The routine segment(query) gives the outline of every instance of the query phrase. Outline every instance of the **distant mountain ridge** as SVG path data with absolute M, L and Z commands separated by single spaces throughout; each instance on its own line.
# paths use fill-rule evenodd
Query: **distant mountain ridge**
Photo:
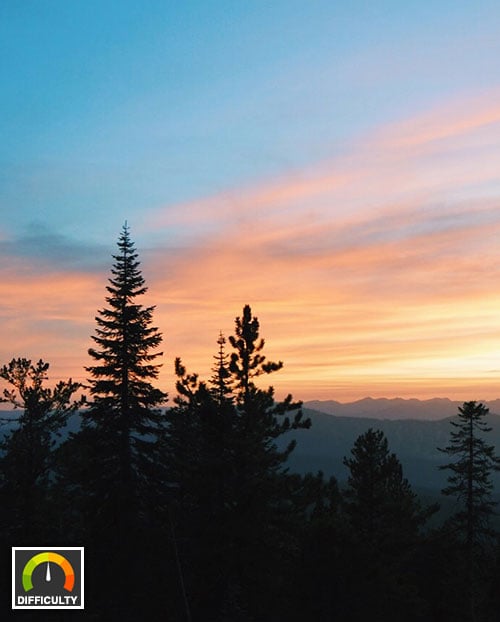
M 438 468 L 451 460 L 437 449 L 448 445 L 452 427 L 450 423 L 457 413 L 453 407 L 453 416 L 434 420 L 403 417 L 396 419 L 360 416 L 337 416 L 304 408 L 304 416 L 310 417 L 312 424 L 310 429 L 293 431 L 286 435 L 287 442 L 292 436 L 298 443 L 290 457 L 289 464 L 291 471 L 306 472 L 323 471 L 327 476 L 334 475 L 340 481 L 346 481 L 348 474 L 347 468 L 343 465 L 343 458 L 349 456 L 356 438 L 370 428 L 382 430 L 387 438 L 390 451 L 396 453 L 403 466 L 404 474 L 413 485 L 423 489 L 438 490 L 445 486 L 448 473 Z M 497 454 L 500 455 L 500 416 L 489 413 L 487 423 L 493 429 L 486 436 L 488 443 L 495 446 Z M 500 493 L 500 473 L 495 473 L 492 478 L 496 491 Z
M 322 470 L 326 476 L 334 475 L 341 483 L 346 481 L 348 473 L 342 459 L 349 455 L 356 438 L 370 428 L 382 430 L 388 439 L 390 451 L 396 453 L 403 466 L 404 474 L 412 485 L 424 490 L 436 492 L 445 486 L 448 473 L 438 469 L 450 459 L 436 448 L 448 445 L 451 429 L 450 423 L 463 402 L 440 398 L 427 400 L 409 399 L 365 398 L 354 402 L 345 404 L 331 400 L 325 401 L 309 401 L 304 404 L 304 417 L 311 417 L 312 425 L 310 429 L 292 430 L 277 442 L 284 447 L 293 437 L 297 442 L 297 446 L 290 456 L 288 463 L 290 470 L 304 473 Z M 490 408 L 488 423 L 493 429 L 487 436 L 488 443 L 495 446 L 497 454 L 500 455 L 500 415 L 500 400 L 482 402 Z M 11 430 L 20 412 L 3 410 L 0 414 L 0 439 Z M 70 419 L 63 433 L 63 440 L 70 431 L 76 431 L 80 424 L 80 414 L 75 414 Z M 493 475 L 495 492 L 500 494 L 500 472 Z
M 304 403 L 305 408 L 339 417 L 357 417 L 395 420 L 400 419 L 438 420 L 457 415 L 458 407 L 462 405 L 464 401 L 453 401 L 447 398 L 434 398 L 425 400 L 396 398 L 373 398 L 367 397 L 353 402 L 343 403 L 332 400 L 312 400 Z M 494 400 L 475 400 L 486 405 L 492 413 L 500 414 L 500 399 Z

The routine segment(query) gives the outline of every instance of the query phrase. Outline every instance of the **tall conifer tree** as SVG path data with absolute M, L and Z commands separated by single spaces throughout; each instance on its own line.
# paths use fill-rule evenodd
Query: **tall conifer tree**
M 440 467 L 451 472 L 448 478 L 448 486 L 442 490 L 443 494 L 457 498 L 459 508 L 449 522 L 453 534 L 458 535 L 465 548 L 465 592 L 468 597 L 470 619 L 477 619 L 487 583 L 485 570 L 491 562 L 489 554 L 495 533 L 490 526 L 496 503 L 492 498 L 493 486 L 491 479 L 492 472 L 500 470 L 500 458 L 496 456 L 494 446 L 487 443 L 485 437 L 492 429 L 485 420 L 490 410 L 481 403 L 470 401 L 463 404 L 458 410 L 458 421 L 451 421 L 452 429 L 448 446 L 438 449 L 450 457 L 453 461 Z
M 260 325 L 248 304 L 236 321 L 235 335 L 228 338 L 233 352 L 228 356 L 225 351 L 225 338 L 220 334 L 213 373 L 208 383 L 201 382 L 196 374 L 189 374 L 180 361 L 176 361 L 177 389 L 176 406 L 168 412 L 170 428 L 164 445 L 175 495 L 171 505 L 194 619 L 212 620 L 280 620 L 277 612 L 283 610 L 283 602 L 276 596 L 293 564 L 292 560 L 297 553 L 296 520 L 297 509 L 290 497 L 290 489 L 296 487 L 295 480 L 288 475 L 285 463 L 295 444 L 282 442 L 281 436 L 292 429 L 309 427 L 311 421 L 302 419 L 301 405 L 288 396 L 282 401 L 275 400 L 273 388 L 261 389 L 256 384 L 258 377 L 281 369 L 282 363 L 268 362 L 263 354 L 264 340 L 259 337 Z
M 370 429 L 356 439 L 349 458 L 344 458 L 344 464 L 349 470 L 344 506 L 349 530 L 344 535 L 350 557 L 350 569 L 342 579 L 346 579 L 344 597 L 348 603 L 352 602 L 353 619 L 388 620 L 417 620 L 426 619 L 424 602 L 418 594 L 416 575 L 417 563 L 415 552 L 420 540 L 419 528 L 436 508 L 422 508 L 408 481 L 404 478 L 401 464 L 396 455 L 390 452 L 387 439 L 382 431 Z M 356 600 L 356 594 L 363 594 L 362 598 Z
M 310 427 L 310 419 L 303 420 L 301 402 L 294 402 L 291 394 L 281 401 L 276 401 L 273 387 L 261 388 L 257 385 L 258 378 L 280 370 L 284 363 L 268 361 L 263 353 L 265 342 L 260 336 L 260 324 L 249 305 L 244 305 L 242 316 L 235 319 L 235 332 L 229 338 L 232 351 L 229 365 L 236 409 L 232 430 L 233 482 L 234 494 L 233 509 L 234 577 L 236 590 L 241 590 L 240 604 L 249 608 L 255 618 L 261 620 L 277 619 L 277 611 L 284 605 L 276 598 L 277 586 L 282 578 L 284 559 L 292 560 L 296 545 L 291 525 L 293 521 L 286 461 L 296 445 L 295 439 L 285 443 L 282 436 L 291 430 Z
M 361 540 L 381 546 L 389 543 L 392 547 L 397 535 L 406 540 L 409 534 L 415 534 L 418 526 L 423 519 L 416 496 L 407 480 L 403 476 L 402 466 L 396 455 L 390 452 L 387 439 L 381 430 L 370 429 L 357 438 L 352 449 L 350 458 L 344 458 L 344 465 L 349 468 L 348 486 L 345 492 L 345 508 L 355 530 Z
M 447 447 L 439 449 L 455 460 L 439 468 L 452 472 L 448 478 L 448 486 L 442 491 L 444 495 L 456 497 L 462 506 L 454 518 L 455 523 L 461 531 L 470 551 L 482 540 L 491 535 L 490 519 L 494 513 L 495 503 L 492 498 L 493 485 L 491 479 L 492 472 L 500 469 L 500 460 L 495 454 L 495 448 L 486 442 L 484 435 L 493 429 L 487 425 L 485 419 L 489 411 L 483 404 L 472 401 L 464 403 L 458 410 L 458 421 L 450 421 L 453 428 L 450 434 L 450 441 Z
M 209 384 L 210 390 L 220 408 L 226 403 L 232 404 L 233 401 L 231 395 L 232 392 L 228 356 L 225 351 L 226 340 L 221 330 L 217 343 L 219 347 L 217 354 L 213 358 L 215 359 L 215 363 L 212 369 L 213 373 L 210 379 Z
M 152 325 L 154 306 L 145 307 L 138 301 L 147 291 L 134 245 L 130 238 L 128 227 L 125 223 L 118 242 L 118 253 L 112 257 L 115 261 L 107 288 L 106 307 L 98 311 L 97 326 L 93 340 L 97 346 L 89 349 L 89 354 L 96 363 L 86 368 L 90 375 L 90 407 L 85 417 L 102 435 L 111 450 L 107 457 L 114 462 L 108 465 L 114 473 L 115 480 L 114 485 L 119 487 L 123 496 L 121 500 L 128 508 L 133 507 L 139 490 L 151 468 L 152 449 L 162 428 L 163 417 L 158 407 L 166 401 L 166 394 L 151 383 L 158 378 L 160 365 L 154 361 L 163 353 L 153 352 L 161 344 L 162 336 L 158 329 Z
M 147 536 L 156 520 L 156 504 L 163 477 L 159 455 L 159 441 L 167 428 L 160 407 L 166 400 L 167 394 L 154 386 L 161 365 L 156 361 L 162 354 L 155 351 L 162 341 L 161 333 L 153 324 L 154 306 L 143 306 L 140 301 L 147 290 L 136 251 L 126 223 L 118 240 L 118 247 L 107 288 L 106 306 L 98 311 L 94 340 L 95 346 L 88 351 L 95 364 L 86 368 L 91 377 L 89 381 L 89 407 L 84 416 L 83 429 L 74 440 L 81 465 L 80 483 L 87 494 L 85 513 L 87 536 L 94 545 L 94 551 L 104 545 L 112 555 L 102 563 L 100 583 L 105 582 L 118 573 L 121 578 L 117 589 L 131 597 L 125 600 L 117 593 L 115 604 L 109 595 L 104 606 L 121 610 L 124 617 L 134 611 L 134 593 L 139 601 L 141 576 L 145 581 L 147 565 L 151 566 L 152 546 Z

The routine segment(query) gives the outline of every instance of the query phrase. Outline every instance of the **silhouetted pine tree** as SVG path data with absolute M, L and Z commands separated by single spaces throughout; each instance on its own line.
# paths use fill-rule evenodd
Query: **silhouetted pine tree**
M 266 357 L 262 353 L 266 341 L 259 336 L 260 325 L 257 317 L 253 317 L 250 306 L 246 305 L 243 310 L 243 316 L 235 319 L 235 335 L 228 338 L 234 351 L 231 355 L 229 369 L 231 373 L 240 425 L 249 434 L 246 439 L 249 443 L 253 440 L 266 457 L 266 467 L 276 471 L 284 463 L 297 443 L 292 440 L 283 451 L 279 451 L 274 440 L 289 430 L 310 427 L 310 420 L 302 420 L 301 402 L 293 402 L 291 394 L 279 403 L 274 400 L 274 388 L 260 389 L 255 383 L 255 379 L 262 375 L 267 375 L 283 368 L 283 363 L 266 361 Z
M 93 339 L 97 346 L 89 349 L 89 354 L 97 363 L 86 368 L 91 375 L 89 408 L 84 419 L 99 431 L 111 451 L 106 471 L 114 480 L 113 493 L 120 492 L 123 515 L 131 518 L 130 513 L 140 500 L 140 490 L 149 478 L 157 435 L 163 431 L 164 418 L 158 407 L 166 401 L 166 394 L 151 383 L 158 378 L 160 365 L 153 362 L 163 353 L 153 352 L 163 340 L 158 328 L 151 325 L 154 306 L 144 307 L 137 300 L 147 292 L 135 249 L 130 237 L 128 228 L 125 224 L 118 243 L 119 253 L 113 256 L 115 261 L 107 290 L 109 294 L 106 298 L 108 306 L 99 311 L 96 318 L 97 326 Z
M 453 517 L 453 521 L 460 530 L 467 545 L 467 549 L 471 554 L 475 546 L 493 534 L 490 523 L 496 504 L 492 499 L 493 485 L 491 481 L 492 472 L 500 469 L 500 460 L 495 454 L 495 447 L 487 444 L 483 434 L 491 431 L 485 420 L 489 410 L 482 403 L 466 402 L 459 408 L 458 421 L 450 421 L 454 429 L 450 432 L 450 443 L 447 447 L 438 449 L 455 460 L 439 468 L 452 472 L 448 479 L 448 486 L 441 492 L 445 495 L 456 497 L 461 505 L 459 512 Z
M 166 394 L 152 384 L 158 377 L 160 365 L 156 361 L 161 354 L 155 351 L 162 341 L 161 333 L 153 324 L 153 306 L 144 306 L 139 302 L 147 290 L 135 249 L 126 224 L 119 238 L 118 249 L 107 288 L 106 307 L 98 311 L 95 334 L 92 338 L 96 345 L 88 351 L 95 363 L 85 369 L 90 373 L 89 388 L 90 393 L 89 406 L 84 412 L 82 429 L 64 449 L 67 456 L 73 456 L 72 472 L 65 474 L 65 479 L 74 490 L 76 478 L 83 500 L 87 541 L 92 544 L 88 555 L 99 553 L 99 582 L 117 587 L 114 594 L 107 593 L 101 603 L 107 612 L 114 610 L 116 616 L 133 617 L 136 605 L 153 602 L 142 589 L 152 588 L 146 577 L 154 568 L 154 543 L 156 523 L 155 513 L 157 500 L 164 479 L 158 446 L 166 428 L 165 418 L 159 407 L 166 401 Z
M 220 407 L 227 403 L 232 404 L 233 401 L 231 396 L 232 392 L 231 384 L 231 373 L 229 369 L 229 357 L 225 350 L 226 339 L 221 331 L 217 343 L 219 347 L 218 353 L 214 357 L 215 363 L 212 369 L 213 374 L 209 382 L 210 390 Z
M 232 445 L 234 460 L 232 465 L 235 495 L 233 500 L 234 516 L 230 535 L 234 548 L 233 589 L 241 595 L 241 604 L 258 620 L 274 619 L 282 613 L 284 603 L 277 595 L 284 595 L 283 582 L 288 566 L 292 565 L 297 548 L 290 519 L 293 509 L 286 466 L 286 462 L 296 443 L 294 439 L 281 449 L 276 442 L 289 430 L 310 427 L 310 420 L 303 420 L 300 402 L 294 402 L 291 394 L 281 401 L 275 401 L 273 386 L 261 390 L 255 382 L 259 377 L 282 369 L 282 362 L 268 362 L 262 352 L 265 342 L 260 336 L 259 318 L 253 316 L 250 306 L 245 305 L 243 315 L 235 319 L 235 334 L 229 337 L 232 348 L 229 367 L 232 377 L 236 408 Z
M 283 610 L 284 586 L 299 547 L 295 515 L 298 511 L 292 499 L 293 486 L 284 464 L 295 443 L 290 443 L 283 449 L 278 448 L 277 441 L 287 430 L 309 426 L 309 421 L 303 421 L 299 405 L 289 396 L 282 402 L 275 402 L 273 389 L 261 390 L 254 384 L 257 377 L 281 368 L 281 363 L 267 363 L 262 353 L 264 343 L 259 337 L 259 324 L 247 305 L 242 319 L 236 318 L 236 336 L 229 338 L 234 350 L 228 362 L 221 335 L 212 376 L 208 383 L 200 382 L 198 376 L 187 372 L 180 360 L 176 360 L 177 390 L 174 407 L 168 411 L 169 432 L 164 445 L 173 494 L 170 505 L 187 597 L 194 620 L 276 620 Z
M 352 552 L 351 565 L 353 572 L 348 583 L 348 590 L 356 589 L 360 596 L 346 591 L 345 597 L 354 603 L 350 611 L 353 619 L 361 619 L 365 616 L 372 620 L 417 620 L 424 619 L 423 603 L 417 593 L 414 559 L 419 540 L 419 528 L 436 508 L 422 509 L 408 482 L 403 476 L 402 467 L 395 454 L 389 452 L 388 442 L 382 431 L 370 429 L 355 440 L 350 458 L 344 458 L 344 464 L 349 468 L 348 486 L 344 494 L 345 500 L 344 509 L 351 531 L 348 541 Z
M 465 546 L 465 591 L 468 595 L 469 603 L 469 615 L 471 620 L 480 619 L 481 600 L 485 589 L 485 571 L 492 562 L 489 554 L 495 533 L 490 526 L 496 503 L 492 498 L 493 485 L 491 479 L 492 472 L 500 469 L 500 460 L 495 454 L 495 448 L 486 442 L 484 435 L 491 431 L 485 420 L 489 410 L 481 403 L 471 401 L 459 406 L 458 421 L 451 421 L 452 429 L 448 447 L 438 449 L 455 460 L 439 468 L 452 471 L 448 478 L 448 486 L 442 490 L 443 495 L 456 497 L 460 507 L 448 523 L 451 530 Z
M 388 441 L 382 431 L 370 429 L 357 438 L 352 449 L 350 458 L 344 458 L 344 464 L 349 468 L 348 486 L 345 492 L 345 508 L 358 535 L 368 541 L 379 540 L 383 534 L 394 543 L 395 529 L 399 524 L 414 533 L 422 518 L 420 514 L 416 496 L 407 480 L 403 476 L 402 466 L 395 454 L 389 452 Z
M 175 406 L 168 411 L 169 433 L 163 445 L 168 467 L 168 488 L 171 493 L 166 512 L 166 520 L 172 523 L 170 538 L 179 558 L 176 584 L 186 591 L 187 608 L 192 612 L 194 620 L 217 619 L 225 590 L 228 569 L 226 527 L 231 513 L 229 503 L 232 495 L 230 487 L 231 464 L 230 449 L 231 443 L 232 407 L 225 397 L 220 402 L 218 392 L 213 392 L 194 374 L 189 374 L 178 358 L 175 363 L 177 395 L 174 399 Z
M 0 445 L 2 455 L 0 459 L 0 489 L 2 526 L 1 533 L 10 540 L 12 545 L 27 545 L 50 538 L 54 541 L 58 537 L 57 528 L 59 520 L 55 508 L 61 509 L 52 495 L 52 485 L 54 474 L 54 451 L 68 418 L 81 405 L 82 399 L 73 401 L 73 396 L 82 385 L 71 380 L 59 381 L 53 389 L 45 386 L 48 377 L 49 363 L 40 360 L 34 365 L 29 359 L 19 358 L 0 368 L 0 377 L 11 386 L 4 389 L 0 402 L 8 403 L 21 411 L 20 415 L 10 423 L 15 428 L 8 432 Z

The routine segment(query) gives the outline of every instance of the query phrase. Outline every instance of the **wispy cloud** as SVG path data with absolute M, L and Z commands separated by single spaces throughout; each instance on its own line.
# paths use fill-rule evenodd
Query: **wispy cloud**
M 498 134 L 500 122 L 500 89 L 487 92 L 481 96 L 468 97 L 450 102 L 445 106 L 441 106 L 412 120 L 396 123 L 390 128 L 385 128 L 381 133 L 381 139 L 384 144 L 395 149 L 404 149 L 416 147 L 438 148 L 446 145 L 450 146 L 460 140 L 480 134 L 485 129 Z
M 499 396 L 490 370 L 498 368 L 500 347 L 498 327 L 500 268 L 500 101 L 490 96 L 447 105 L 438 110 L 382 129 L 363 139 L 337 157 L 280 179 L 149 212 L 135 232 L 152 303 L 157 305 L 155 320 L 165 334 L 163 383 L 171 387 L 173 357 L 181 355 L 189 367 L 208 375 L 219 329 L 232 333 L 233 319 L 248 302 L 261 320 L 271 358 L 284 359 L 286 368 L 274 379 L 279 392 L 292 391 L 300 397 L 358 397 L 361 393 L 415 395 L 443 394 L 463 398 Z M 50 232 L 40 230 L 11 242 L 0 237 L 2 316 L 2 332 L 9 335 L 8 355 L 16 348 L 34 352 L 37 346 L 77 371 L 77 360 L 83 367 L 96 309 L 102 306 L 113 240 L 106 252 L 106 269 L 98 273 L 95 268 L 104 262 L 100 248 L 93 257 Z M 140 238 L 155 233 L 156 246 L 141 250 Z M 52 267 L 46 275 L 37 266 L 44 260 Z
M 66 236 L 48 227 L 46 223 L 40 221 L 31 223 L 21 231 L 0 234 L 0 260 L 4 266 L 15 262 L 19 267 L 25 260 L 29 262 L 30 271 L 41 271 L 51 269 L 70 271 L 71 270 L 102 270 L 107 264 L 110 249 L 94 244 L 87 244 L 80 238 Z
M 236 315 L 244 302 L 253 302 L 256 312 L 266 319 L 268 339 L 288 364 L 282 375 L 283 384 L 318 382 L 328 391 L 335 391 L 337 378 L 353 377 L 373 389 L 386 375 L 400 392 L 422 390 L 427 363 L 430 386 L 440 377 L 449 389 L 455 376 L 463 386 L 465 368 L 482 390 L 482 364 L 476 357 L 478 351 L 492 353 L 500 346 L 496 323 L 500 301 L 495 292 L 500 278 L 499 248 L 500 230 L 500 117 L 495 106 L 486 100 L 473 105 L 453 104 L 431 114 L 383 129 L 359 143 L 347 155 L 287 179 L 259 187 L 235 191 L 187 205 L 171 206 L 149 217 L 144 225 L 171 228 L 191 222 L 197 227 L 196 245 L 187 244 L 170 267 L 170 278 L 162 279 L 162 253 L 151 258 L 155 288 L 167 292 L 163 298 L 165 318 L 176 326 L 178 350 L 206 369 L 206 353 L 225 317 Z M 190 330 L 179 332 L 179 320 L 168 318 L 169 309 L 173 317 L 180 300 Z M 478 137 L 487 127 L 489 139 L 483 143 Z M 201 348 L 192 327 L 200 328 Z M 225 330 L 232 330 L 226 318 Z
M 102 304 L 104 288 L 103 278 L 86 272 L 64 272 L 64 265 L 57 271 L 39 271 L 28 262 L 23 264 L 18 260 L 14 270 L 0 268 L 0 319 L 2 342 L 0 350 L 2 364 L 14 357 L 26 357 L 35 360 L 43 358 L 51 363 L 51 376 L 53 380 L 70 376 L 81 380 L 84 375 L 83 366 L 96 310 Z
M 478 98 L 449 104 L 433 112 L 382 128 L 361 139 L 341 155 L 269 183 L 236 189 L 188 203 L 167 206 L 163 209 L 150 211 L 142 225 L 147 229 L 156 231 L 160 228 L 171 230 L 181 226 L 193 227 L 200 233 L 207 231 L 209 235 L 228 226 L 247 226 L 256 228 L 271 221 L 290 225 L 295 221 L 320 222 L 350 218 L 356 213 L 372 212 L 407 203 L 427 209 L 440 209 L 439 201 L 460 200 L 460 193 L 480 192 L 492 182 L 498 191 L 500 156 L 500 93 L 489 93 L 482 99 Z

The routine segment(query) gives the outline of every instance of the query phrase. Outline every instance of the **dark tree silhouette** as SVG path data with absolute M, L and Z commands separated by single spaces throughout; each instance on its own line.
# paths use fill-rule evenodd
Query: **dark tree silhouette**
M 225 350 L 226 339 L 221 331 L 217 342 L 219 349 L 217 353 L 214 357 L 215 363 L 212 369 L 213 374 L 209 382 L 210 390 L 220 407 L 226 403 L 232 403 L 231 373 L 229 367 L 229 357 Z
M 0 493 L 2 500 L 3 533 L 9 535 L 13 542 L 28 544 L 38 538 L 42 539 L 50 534 L 54 539 L 53 527 L 58 522 L 51 519 L 55 505 L 51 494 L 54 471 L 54 449 L 59 441 L 61 431 L 70 416 L 83 402 L 83 398 L 74 401 L 73 396 L 82 385 L 71 380 L 57 382 L 54 388 L 47 387 L 49 364 L 41 360 L 34 364 L 29 359 L 19 358 L 0 368 L 0 377 L 11 386 L 4 389 L 0 402 L 8 403 L 23 412 L 13 421 L 15 427 L 5 437 L 0 447 L 2 454 L 0 461 Z
M 327 622 L 345 619 L 345 605 L 352 606 L 344 601 L 346 567 L 348 563 L 342 547 L 348 535 L 345 517 L 341 513 L 341 493 L 335 477 L 325 480 L 322 471 L 314 475 L 309 473 L 303 476 L 296 474 L 290 476 L 290 497 L 294 507 L 298 531 L 300 535 L 300 554 L 296 557 L 295 570 L 288 586 L 289 606 L 286 610 L 286 619 L 293 621 L 314 620 L 318 622 Z
M 345 492 L 345 510 L 351 530 L 350 552 L 356 576 L 351 577 L 348 589 L 357 588 L 363 596 L 353 607 L 354 614 L 374 620 L 398 619 L 415 620 L 424 619 L 423 602 L 417 593 L 414 560 L 415 552 L 419 542 L 419 528 L 436 508 L 422 509 L 409 483 L 403 476 L 402 466 L 395 454 L 389 452 L 388 442 L 382 431 L 370 429 L 355 440 L 350 458 L 344 458 L 344 463 L 349 469 L 348 486 Z M 349 598 L 355 599 L 355 594 L 351 594 Z
M 177 392 L 175 407 L 168 411 L 169 432 L 164 445 L 173 496 L 170 504 L 189 604 L 195 619 L 232 620 L 275 619 L 283 605 L 275 589 L 283 581 L 284 571 L 298 547 L 290 528 L 296 508 L 291 498 L 292 487 L 284 464 L 295 443 L 279 448 L 278 439 L 290 429 L 309 426 L 309 421 L 303 421 L 299 405 L 289 395 L 283 402 L 275 401 L 273 388 L 261 389 L 254 383 L 258 377 L 281 368 L 282 363 L 268 363 L 262 353 L 264 342 L 259 337 L 259 323 L 246 305 L 242 318 L 236 318 L 236 334 L 228 339 L 234 350 L 228 361 L 224 338 L 220 336 L 212 376 L 206 385 L 197 375 L 188 373 L 180 360 L 176 360 Z
M 231 355 L 229 368 L 231 373 L 240 422 L 249 433 L 254 434 L 258 445 L 262 448 L 275 467 L 286 460 L 297 442 L 291 441 L 284 451 L 279 452 L 273 440 L 291 429 L 306 428 L 310 427 L 310 420 L 303 420 L 300 402 L 293 402 L 290 394 L 281 403 L 274 400 L 274 388 L 261 389 L 254 383 L 257 377 L 275 372 L 282 368 L 283 363 L 266 361 L 266 357 L 262 353 L 266 341 L 259 336 L 260 325 L 257 317 L 252 316 L 251 306 L 246 305 L 243 310 L 243 316 L 235 319 L 235 335 L 228 338 L 234 351 Z M 292 419 L 286 413 L 294 413 Z
M 458 421 L 451 421 L 452 429 L 448 446 L 438 449 L 454 460 L 440 467 L 440 469 L 451 471 L 448 480 L 448 486 L 442 490 L 443 495 L 455 497 L 461 506 L 450 521 L 450 527 L 465 545 L 466 575 L 466 590 L 469 596 L 470 615 L 472 620 L 476 619 L 482 581 L 478 576 L 487 565 L 485 557 L 486 552 L 485 545 L 491 546 L 492 538 L 495 534 L 491 527 L 491 521 L 496 503 L 492 499 L 493 485 L 491 479 L 492 472 L 500 469 L 500 460 L 495 454 L 495 448 L 487 443 L 484 437 L 491 429 L 485 421 L 489 411 L 482 403 L 471 401 L 459 406 Z
M 166 430 L 165 418 L 160 407 L 166 400 L 166 393 L 153 385 L 159 374 L 160 364 L 156 361 L 162 354 L 155 351 L 162 341 L 161 333 L 153 324 L 153 306 L 143 306 L 140 301 L 147 290 L 133 242 L 126 224 L 120 235 L 107 290 L 106 307 L 98 311 L 94 339 L 95 345 L 88 353 L 95 363 L 85 369 L 89 372 L 89 406 L 83 413 L 82 430 L 62 449 L 72 464 L 63 477 L 71 494 L 77 493 L 82 502 L 86 541 L 91 544 L 89 555 L 105 548 L 109 555 L 101 556 L 95 579 L 96 591 L 106 584 L 115 586 L 115 593 L 103 595 L 100 604 L 108 613 L 112 610 L 124 619 L 133 618 L 143 603 L 154 602 L 147 595 L 153 588 L 146 575 L 154 568 L 152 530 L 156 523 L 156 508 L 164 477 L 161 470 L 160 441 Z
M 113 490 L 121 489 L 124 516 L 128 516 L 138 500 L 139 491 L 144 482 L 144 478 L 151 468 L 157 436 L 163 429 L 164 418 L 158 407 L 166 401 L 166 394 L 151 383 L 158 378 L 160 365 L 154 362 L 163 353 L 153 352 L 163 340 L 158 328 L 152 326 L 153 306 L 144 307 L 137 301 L 147 290 L 135 249 L 130 237 L 128 228 L 125 224 L 118 243 L 119 253 L 114 256 L 115 263 L 111 271 L 113 276 L 109 281 L 106 300 L 108 306 L 99 311 L 96 318 L 97 326 L 93 339 L 97 346 L 89 349 L 89 354 L 97 363 L 86 368 L 91 375 L 90 386 L 90 406 L 85 415 L 85 420 L 98 430 L 110 449 L 106 470 L 113 479 Z
M 230 512 L 230 446 L 231 424 L 233 408 L 223 395 L 219 400 L 219 391 L 211 392 L 198 376 L 187 372 L 179 358 L 175 363 L 177 395 L 174 399 L 175 406 L 168 411 L 169 433 L 164 442 L 164 452 L 167 464 L 166 472 L 167 476 L 166 490 L 171 492 L 164 509 L 165 522 L 171 524 L 170 535 L 172 555 L 176 557 L 177 573 L 176 584 L 182 597 L 186 618 L 193 612 L 194 619 L 216 619 L 223 599 L 228 570 L 226 526 Z
M 378 539 L 384 534 L 392 540 L 394 536 L 394 528 L 398 526 L 414 531 L 421 518 L 418 512 L 417 497 L 413 492 L 409 483 L 403 476 L 402 466 L 395 454 L 389 452 L 387 439 L 382 431 L 370 429 L 358 437 L 352 449 L 350 458 L 344 458 L 344 464 L 349 468 L 348 487 L 345 492 L 346 502 L 345 507 L 358 534 L 369 542 Z
M 440 469 L 452 471 L 448 478 L 448 486 L 441 492 L 445 495 L 456 497 L 462 506 L 453 520 L 462 533 L 468 549 L 471 553 L 477 543 L 492 535 L 490 523 L 496 504 L 492 499 L 493 485 L 491 479 L 492 472 L 500 469 L 500 460 L 495 454 L 495 447 L 487 444 L 484 435 L 492 430 L 485 421 L 489 409 L 482 404 L 471 401 L 463 404 L 458 413 L 458 421 L 450 421 L 453 428 L 450 434 L 450 442 L 448 447 L 438 449 L 448 455 L 453 461 L 440 467 Z
M 235 333 L 228 338 L 233 350 L 230 357 L 230 367 L 236 407 L 233 437 L 234 517 L 233 525 L 235 530 L 233 534 L 235 566 L 233 572 L 235 590 L 241 590 L 243 602 L 252 603 L 251 610 L 256 619 L 274 619 L 284 604 L 276 596 L 284 569 L 293 557 L 294 540 L 290 530 L 291 507 L 286 462 L 297 442 L 293 440 L 283 447 L 282 438 L 289 430 L 310 427 L 310 419 L 303 420 L 300 402 L 294 402 L 291 394 L 281 401 L 275 401 L 273 386 L 263 389 L 257 386 L 256 379 L 282 369 L 283 363 L 268 361 L 263 353 L 265 342 L 260 336 L 260 325 L 257 317 L 253 317 L 250 305 L 245 305 L 242 316 L 235 319 Z

